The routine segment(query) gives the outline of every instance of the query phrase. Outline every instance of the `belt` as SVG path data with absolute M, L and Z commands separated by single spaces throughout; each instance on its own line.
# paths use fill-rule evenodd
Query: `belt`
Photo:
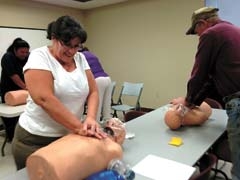
M 223 100 L 225 103 L 229 102 L 231 100 L 236 98 L 240 98 L 240 91 L 239 91 L 235 93 L 224 97 Z

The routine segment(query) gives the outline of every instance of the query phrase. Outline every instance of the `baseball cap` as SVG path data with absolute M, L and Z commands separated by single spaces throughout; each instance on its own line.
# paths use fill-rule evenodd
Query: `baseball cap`
M 191 22 L 192 20 L 191 24 L 192 22 L 191 26 L 186 33 L 186 35 L 195 34 L 197 34 L 194 32 L 196 24 L 202 19 L 205 20 L 211 17 L 218 16 L 217 12 L 218 12 L 219 9 L 214 7 L 204 7 L 194 11 L 192 15 Z

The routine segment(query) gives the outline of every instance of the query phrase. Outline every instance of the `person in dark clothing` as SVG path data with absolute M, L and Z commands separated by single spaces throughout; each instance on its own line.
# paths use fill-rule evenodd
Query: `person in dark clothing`
M 26 89 L 26 86 L 24 82 L 23 69 L 23 67 L 27 61 L 29 54 L 30 45 L 24 40 L 20 38 L 16 38 L 13 42 L 8 48 L 6 52 L 3 56 L 1 62 L 2 71 L 1 74 L 1 84 L 0 88 L 1 92 L 1 97 L 2 103 L 6 103 L 4 97 L 7 92 L 15 90 Z M 9 141 L 13 141 L 12 140 L 14 133 L 15 126 L 17 122 L 19 117 L 15 117 L 11 118 L 2 117 L 3 122 L 5 126 L 6 130 L 7 137 Z
M 204 7 L 194 11 L 192 18 L 192 24 L 190 28 L 185 34 L 197 34 L 199 37 L 199 42 L 194 65 L 187 86 L 187 93 L 186 97 L 172 102 L 174 104 L 183 104 L 191 108 L 198 106 L 203 102 L 206 97 L 208 97 L 212 87 L 216 88 L 217 93 L 224 101 L 226 111 L 228 115 L 228 122 L 227 127 L 233 167 L 232 168 L 232 180 L 240 180 L 240 112 L 240 79 L 239 81 L 240 73 L 240 28 L 228 22 L 221 20 L 218 16 L 218 8 Z
M 220 96 L 222 95 L 219 95 L 217 90 L 216 87 L 213 86 L 211 89 L 211 91 L 209 91 L 209 93 L 207 97 L 208 98 L 214 99 L 215 100 L 221 104 L 223 110 L 224 108 L 225 110 L 225 104 L 222 97 Z

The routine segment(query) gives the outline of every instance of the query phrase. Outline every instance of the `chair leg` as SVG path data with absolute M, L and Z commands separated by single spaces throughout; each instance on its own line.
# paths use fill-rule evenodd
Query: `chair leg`
M 124 118 L 125 115 L 125 111 L 122 111 L 123 115 Z
M 218 173 L 222 174 L 222 176 L 226 179 L 224 180 L 229 180 L 229 179 L 226 173 L 219 169 L 218 168 L 218 159 L 215 166 L 216 167 L 211 169 L 214 171 L 214 178 L 215 180 Z
M 2 156 L 6 156 L 5 155 L 4 149 L 6 144 L 8 140 L 8 139 L 5 123 L 4 125 L 4 121 L 2 125 L 3 127 L 4 132 L 5 136 L 4 134 L 4 139 L 3 143 L 1 147 L 1 152 Z
M 5 135 L 5 138 L 3 143 L 1 149 L 2 156 L 5 156 L 4 149 L 7 142 L 7 138 L 8 140 L 7 135 Z
M 114 117 L 118 118 L 117 113 L 116 109 L 115 111 L 114 109 L 113 117 Z
M 221 170 L 214 168 L 211 169 L 214 171 L 215 174 L 214 177 L 215 180 L 218 173 L 222 174 L 223 177 L 224 175 L 225 180 L 229 180 L 228 175 L 227 177 L 226 173 Z

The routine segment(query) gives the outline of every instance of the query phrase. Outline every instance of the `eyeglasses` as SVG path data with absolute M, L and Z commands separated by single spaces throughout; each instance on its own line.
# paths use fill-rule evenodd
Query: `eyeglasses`
M 194 30 L 196 33 L 196 29 L 200 26 L 199 25 L 203 23 L 203 20 L 200 20 L 196 22 L 194 26 Z
M 194 27 L 194 31 L 196 32 L 196 28 L 198 28 L 201 24 L 208 23 L 208 19 L 214 16 L 211 16 L 204 19 L 201 19 L 196 22 L 193 27 Z
M 64 47 L 66 49 L 71 49 L 78 50 L 83 46 L 81 44 L 73 45 L 69 44 L 71 43 L 66 43 L 61 40 L 59 40 L 60 43 L 62 47 Z

